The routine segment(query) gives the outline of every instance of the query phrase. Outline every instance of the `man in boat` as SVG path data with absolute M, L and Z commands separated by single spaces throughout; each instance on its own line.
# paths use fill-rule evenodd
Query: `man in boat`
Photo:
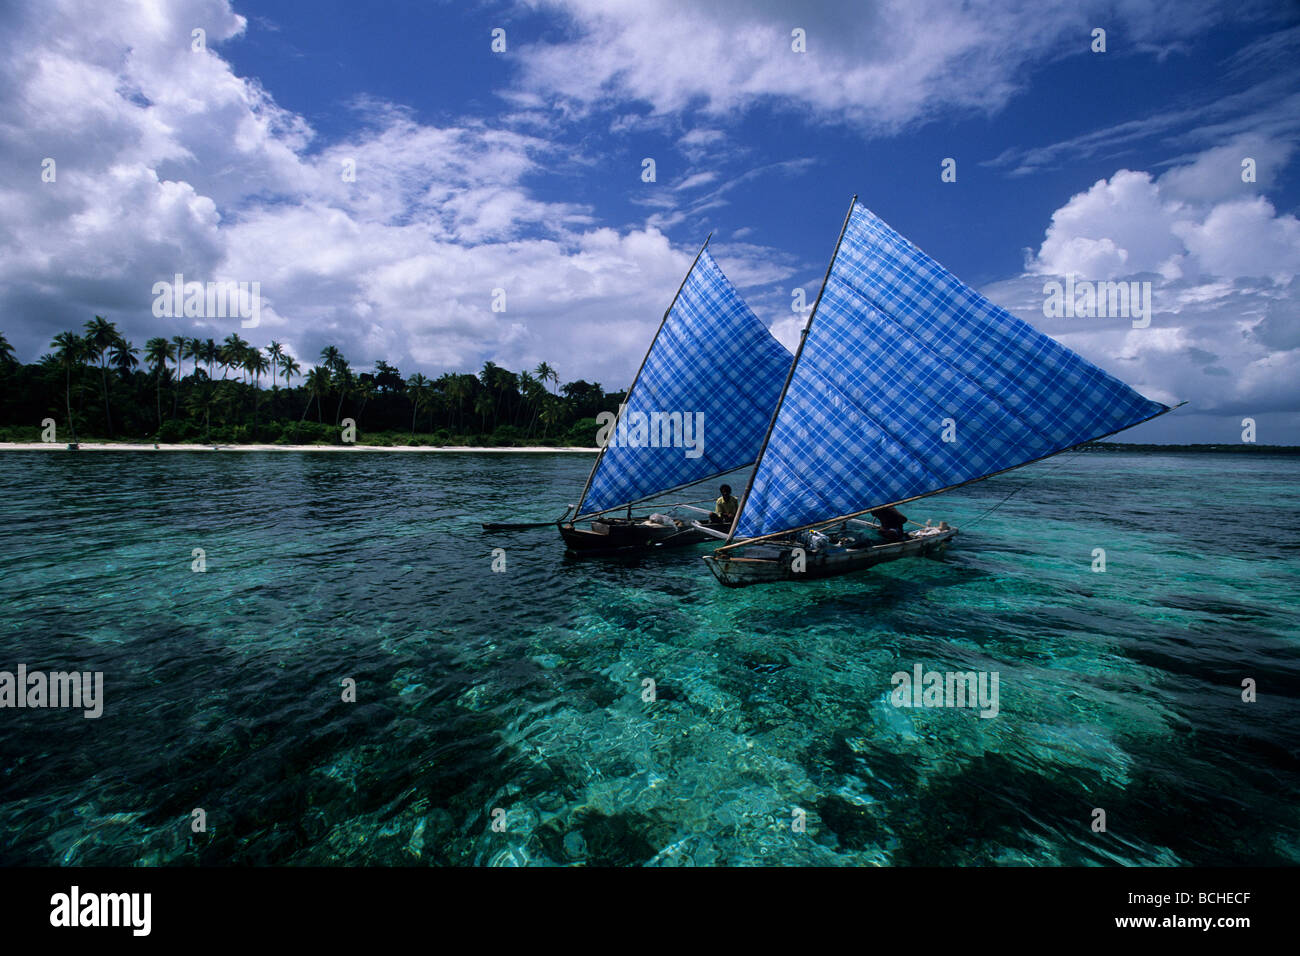
M 880 522 L 880 533 L 888 541 L 894 542 L 906 540 L 907 536 L 904 530 L 904 525 L 908 519 L 892 506 L 875 509 L 869 513 Z
M 710 513 L 709 524 L 724 524 L 729 527 L 734 520 L 739 504 L 738 500 L 732 494 L 731 485 L 723 484 L 720 489 L 721 496 L 716 499 L 714 511 Z

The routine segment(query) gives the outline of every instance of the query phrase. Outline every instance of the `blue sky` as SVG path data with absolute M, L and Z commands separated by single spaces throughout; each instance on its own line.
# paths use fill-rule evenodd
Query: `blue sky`
M 1198 110 L 1230 93 L 1245 93 L 1272 78 L 1275 63 L 1253 63 L 1226 80 L 1219 67 L 1245 46 L 1299 20 L 1280 15 L 1245 26 L 1228 21 L 1161 50 L 1127 48 L 1123 28 L 1110 27 L 1107 54 L 1092 54 L 1089 30 L 1076 35 L 1073 52 L 1064 43 L 1015 79 L 1023 87 L 994 115 L 949 115 L 888 135 L 864 135 L 861 129 L 812 121 L 798 106 L 763 104 L 723 125 L 700 109 L 686 110 L 663 130 L 651 128 L 628 134 L 608 131 L 613 116 L 650 113 L 651 105 L 632 100 L 555 130 L 555 140 L 598 161 L 600 169 L 539 169 L 524 182 L 547 200 L 591 202 L 605 222 L 634 226 L 644 219 L 640 160 L 656 156 L 660 183 L 672 183 L 700 166 L 731 176 L 767 165 L 807 162 L 796 174 L 775 170 L 727 196 L 728 207 L 688 219 L 669 234 L 687 245 L 715 229 L 727 233 L 749 225 L 755 239 L 824 266 L 850 196 L 854 193 L 967 281 L 978 285 L 1011 275 L 1023 265 L 1024 249 L 1041 243 L 1045 223 L 1062 201 L 1119 168 L 1158 170 L 1181 154 L 1167 143 L 1196 129 Z M 251 17 L 249 31 L 220 50 L 239 74 L 261 80 L 281 105 L 307 118 L 324 144 L 352 136 L 358 117 L 346 105 L 360 94 L 403 104 L 423 123 L 445 124 L 471 114 L 499 124 L 512 108 L 496 94 L 517 82 L 519 52 L 491 53 L 489 33 L 495 25 L 507 30 L 507 47 L 526 47 L 567 32 L 562 18 L 500 5 L 468 6 L 398 1 L 373 7 L 346 2 L 263 2 L 235 6 Z M 1069 140 L 1080 134 L 1180 109 L 1189 111 L 1187 122 L 1083 156 L 1070 156 L 1031 176 L 1012 176 L 1008 167 L 990 165 L 1008 149 L 1040 147 Z M 725 127 L 730 143 L 726 154 L 694 165 L 674 147 L 678 134 L 697 125 Z M 1290 163 L 1267 192 L 1280 210 L 1296 211 L 1297 181 Z M 939 161 L 949 156 L 959 159 L 958 189 L 939 181 Z M 788 20 L 797 25 L 799 4 L 791 2 Z M 1253 105 L 1265 107 L 1263 90 Z
M 190 280 L 258 280 L 267 303 L 262 327 L 238 331 L 260 345 L 274 337 L 307 363 L 332 341 L 361 369 L 384 357 L 409 374 L 552 362 L 563 376 L 626 385 L 699 242 L 713 230 L 712 252 L 774 334 L 791 346 L 802 321 L 789 307 L 796 286 L 814 298 L 851 194 L 980 291 L 1159 401 L 1189 400 L 1186 410 L 1126 433 L 1125 440 L 1238 441 L 1243 416 L 1257 419 L 1261 441 L 1300 443 L 1300 256 L 1296 144 L 1300 136 L 1300 12 L 1287 3 L 1145 3 L 755 2 L 599 4 L 588 0 L 476 4 L 184 1 L 109 5 L 66 0 L 15 5 L 0 14 L 3 201 L 0 327 L 26 360 L 46 349 L 53 334 L 100 312 L 138 341 L 158 333 L 223 337 L 238 328 L 230 319 L 157 319 L 149 312 L 152 283 L 182 270 Z M 1101 281 L 1152 281 L 1153 319 L 1148 329 L 1117 319 L 1048 319 L 1042 313 L 1044 281 L 1068 272 Z M 60 161 L 57 184 L 32 176 L 45 156 Z M 957 182 L 940 181 L 943 158 L 957 160 Z M 1257 182 L 1241 182 L 1240 161 L 1256 160 Z M 657 182 L 641 182 L 643 158 L 655 159 Z M 806 31 L 806 53 L 791 50 L 791 29 Z M 1106 30 L 1106 53 L 1089 50 L 1096 27 Z M 495 288 L 507 291 L 506 312 L 490 311 Z M 491 51 L 494 28 L 506 30 L 506 53 Z M 342 182 L 339 167 L 355 162 L 356 182 Z M 206 30 L 204 48 L 193 50 L 193 28 Z

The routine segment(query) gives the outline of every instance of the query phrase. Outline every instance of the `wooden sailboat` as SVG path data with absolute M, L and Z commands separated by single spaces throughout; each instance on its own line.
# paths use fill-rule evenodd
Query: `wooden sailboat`
M 568 549 L 575 554 L 594 555 L 643 551 L 659 547 L 677 547 L 703 543 L 709 540 L 707 529 L 719 527 L 708 524 L 696 528 L 696 522 L 667 515 L 654 514 L 632 517 L 602 517 L 591 520 L 587 528 L 576 527 L 572 522 L 559 524 L 561 535 Z
M 945 525 L 933 528 L 924 528 L 908 534 L 907 541 L 882 542 L 871 533 L 829 536 L 824 546 L 810 547 L 809 540 L 792 535 L 784 539 L 779 537 L 751 547 L 736 556 L 715 554 L 704 557 L 720 583 L 733 587 L 788 580 L 805 580 L 829 577 L 867 569 L 879 564 L 905 557 L 933 557 L 943 554 L 958 531 Z
M 579 499 L 557 523 L 568 550 L 583 554 L 603 554 L 685 546 L 710 540 L 707 532 L 727 530 L 668 514 L 631 514 L 634 506 L 754 464 L 793 358 L 751 311 L 708 252 L 706 239 L 664 316 L 613 423 Z
M 1034 462 L 1151 419 L 1172 409 L 1149 399 L 969 288 L 860 204 L 855 195 L 731 529 L 725 534 L 701 526 L 696 529 L 726 543 L 704 559 L 719 581 L 729 586 L 840 575 L 904 557 L 937 555 L 950 546 L 958 531 L 944 523 L 907 532 L 902 540 L 886 541 L 861 519 L 875 511 L 946 491 Z

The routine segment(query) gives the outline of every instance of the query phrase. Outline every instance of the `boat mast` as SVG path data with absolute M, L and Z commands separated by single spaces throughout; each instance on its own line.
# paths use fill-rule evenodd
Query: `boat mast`
M 727 536 L 725 547 L 730 547 L 740 517 L 743 513 L 751 490 L 792 380 L 823 294 L 837 256 L 857 199 L 857 194 L 854 194 L 816 299 L 801 334 L 800 340 L 778 402 L 774 411 L 744 492 Z
M 635 376 L 616 415 L 613 429 L 616 433 L 623 409 L 627 406 L 646 363 L 670 314 L 695 267 L 710 241 L 712 233 L 711 231 L 698 251 L 662 319 L 653 339 L 639 366 Z M 572 517 L 575 521 L 582 515 L 581 508 L 608 445 L 608 441 L 602 447 L 585 483 Z M 606 513 L 624 506 L 619 505 L 597 513 Z M 628 502 L 629 507 L 634 502 Z

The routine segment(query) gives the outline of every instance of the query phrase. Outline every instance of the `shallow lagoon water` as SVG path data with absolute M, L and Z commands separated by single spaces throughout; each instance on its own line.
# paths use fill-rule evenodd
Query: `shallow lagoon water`
M 591 462 L 573 454 L 5 453 L 0 461 L 0 669 L 103 671 L 106 703 L 98 721 L 67 710 L 0 710 L 0 863 L 77 865 L 304 864 L 816 864 L 1263 864 L 1300 862 L 1300 638 L 1300 457 L 1082 452 L 903 508 L 910 518 L 948 520 L 963 531 L 945 560 L 902 561 L 841 579 L 730 590 L 715 584 L 696 548 L 626 560 L 565 558 L 554 529 L 484 535 L 480 521 L 550 519 L 577 495 Z M 891 674 L 925 668 L 999 673 L 999 715 L 983 720 L 971 709 L 900 709 L 890 704 Z M 193 809 L 206 810 L 208 833 L 190 832 Z M 357 703 L 341 700 L 341 679 L 357 681 Z M 1241 701 L 1242 679 L 1257 681 L 1258 701 Z M 1092 572 L 1094 548 L 1106 549 L 1106 573 Z M 1105 809 L 1107 832 L 1092 832 L 1093 809 Z M 193 548 L 203 548 L 207 571 L 192 572 Z M 506 570 L 491 571 L 496 547 L 505 548 Z M 643 701 L 644 679 L 656 681 L 657 700 Z

